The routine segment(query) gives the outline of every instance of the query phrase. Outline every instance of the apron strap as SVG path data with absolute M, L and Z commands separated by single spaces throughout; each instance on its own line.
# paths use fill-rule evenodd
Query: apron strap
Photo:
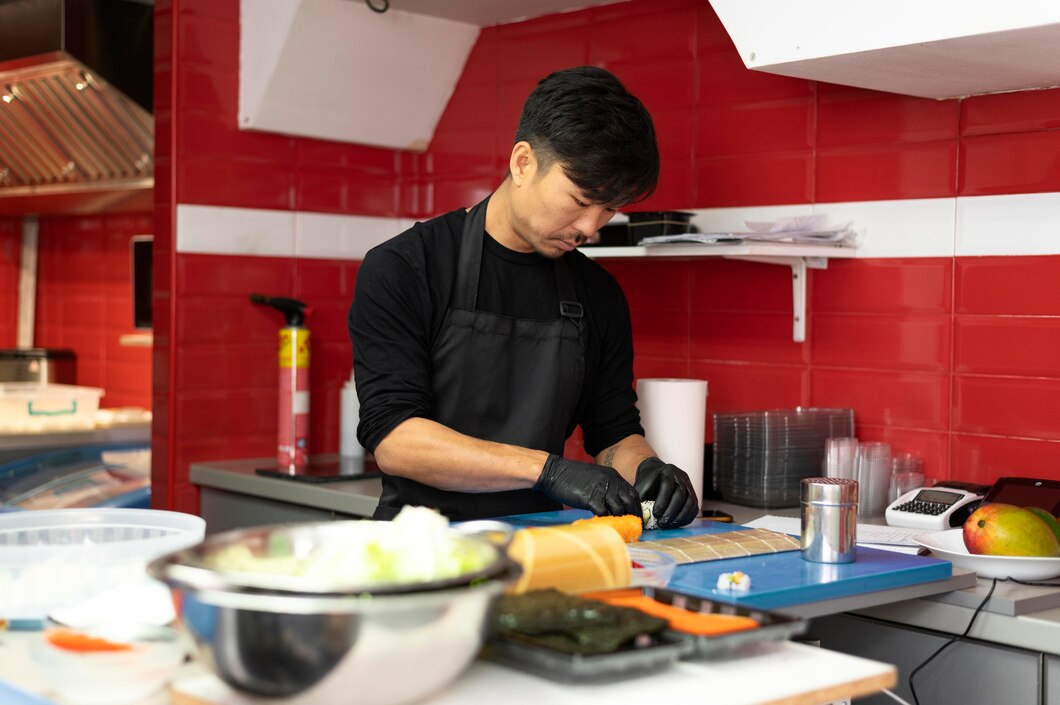
M 458 310 L 473 311 L 477 310 L 477 298 L 482 256 L 486 212 L 489 196 L 467 212 L 464 222 L 458 266 L 456 288 L 453 308 Z M 575 289 L 573 276 L 568 259 L 564 256 L 553 260 L 559 296 L 559 312 L 561 317 L 576 320 L 584 317 L 583 305 L 579 303 Z
M 579 303 L 575 289 L 573 277 L 568 259 L 565 255 L 554 260 L 554 269 L 558 286 L 560 317 L 574 319 L 581 319 L 584 315 L 583 306 Z
M 486 212 L 489 196 L 474 207 L 466 214 L 463 228 L 460 253 L 458 262 L 456 288 L 453 308 L 459 310 L 476 311 L 479 279 L 480 275 Z

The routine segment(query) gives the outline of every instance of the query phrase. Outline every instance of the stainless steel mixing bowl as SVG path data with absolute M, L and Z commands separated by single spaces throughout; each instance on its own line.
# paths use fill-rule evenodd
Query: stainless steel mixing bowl
M 327 592 L 262 589 L 226 582 L 227 574 L 212 573 L 199 559 L 209 544 L 229 543 L 234 538 L 218 534 L 190 551 L 179 552 L 153 562 L 148 569 L 153 576 L 171 585 L 177 595 L 181 620 L 197 644 L 200 657 L 218 676 L 239 691 L 309 705 L 398 705 L 420 699 L 448 684 L 464 671 L 477 654 L 488 631 L 493 600 L 520 575 L 521 569 L 500 550 L 491 570 L 455 585 L 419 584 L 425 589 L 375 592 L 364 587 L 341 594 L 330 585 Z M 464 539 L 495 547 L 511 534 L 495 522 L 477 527 L 450 529 Z M 268 532 L 295 532 L 329 542 L 342 534 L 329 530 L 305 533 L 306 525 L 268 527 Z
M 397 528 L 392 522 L 348 521 L 309 522 L 269 525 L 214 534 L 195 546 L 171 554 L 156 563 L 153 569 L 159 578 L 173 585 L 214 590 L 244 589 L 320 595 L 345 595 L 357 593 L 391 594 L 453 588 L 506 571 L 509 562 L 505 551 L 513 533 L 511 525 L 493 520 L 479 520 L 448 527 L 448 538 L 482 567 L 476 570 L 419 582 L 376 582 L 369 584 L 351 583 L 341 575 L 334 575 L 316 571 L 312 574 L 296 574 L 218 567 L 224 562 L 217 560 L 227 551 L 238 548 L 252 558 L 261 559 L 263 567 L 270 559 L 305 559 L 314 555 L 333 554 L 351 540 L 351 533 L 364 529 L 384 532 Z

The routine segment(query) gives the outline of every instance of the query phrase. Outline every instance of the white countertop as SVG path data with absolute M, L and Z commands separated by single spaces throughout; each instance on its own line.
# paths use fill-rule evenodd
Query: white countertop
M 892 665 L 791 642 L 764 644 L 737 656 L 707 661 L 683 661 L 652 675 L 604 684 L 566 685 L 483 661 L 476 661 L 467 672 L 438 694 L 423 701 L 423 705 L 532 705 L 543 703 L 581 705 L 587 697 L 614 705 L 641 705 L 645 702 L 695 702 L 706 698 L 729 705 L 816 705 L 873 693 L 895 685 L 897 674 Z M 135 705 L 259 705 L 262 701 L 237 694 L 201 666 L 192 662 L 181 670 L 169 693 L 161 692 Z M 32 632 L 0 633 L 0 678 L 38 695 L 51 697 L 47 680 L 24 652 L 27 641 L 40 635 Z M 296 699 L 286 699 L 286 705 L 312 705 Z

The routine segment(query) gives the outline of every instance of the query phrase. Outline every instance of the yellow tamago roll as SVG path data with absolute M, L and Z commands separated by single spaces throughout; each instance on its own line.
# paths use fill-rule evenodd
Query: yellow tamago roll
M 631 583 L 631 565 L 626 545 L 618 532 L 609 525 L 585 524 L 529 528 L 516 532 L 509 548 L 509 556 L 523 567 L 523 575 L 510 591 L 515 594 L 537 589 L 552 588 L 571 593 L 626 587 Z

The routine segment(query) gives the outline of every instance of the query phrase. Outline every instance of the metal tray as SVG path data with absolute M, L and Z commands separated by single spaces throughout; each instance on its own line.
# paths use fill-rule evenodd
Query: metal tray
M 665 634 L 688 640 L 692 646 L 683 657 L 704 659 L 728 655 L 749 645 L 775 641 L 782 641 L 804 633 L 808 624 L 806 620 L 744 606 L 714 601 L 662 588 L 643 587 L 641 593 L 661 603 L 678 607 L 694 612 L 732 615 L 749 617 L 759 622 L 759 628 L 713 636 L 692 635 L 666 630 Z
M 556 681 L 566 683 L 587 683 L 632 678 L 669 667 L 689 652 L 690 642 L 687 636 L 669 632 L 649 637 L 639 637 L 647 640 L 640 645 L 627 647 L 611 653 L 592 655 L 571 654 L 540 645 L 528 637 L 515 638 L 501 635 L 488 641 L 481 655 L 486 659 Z

